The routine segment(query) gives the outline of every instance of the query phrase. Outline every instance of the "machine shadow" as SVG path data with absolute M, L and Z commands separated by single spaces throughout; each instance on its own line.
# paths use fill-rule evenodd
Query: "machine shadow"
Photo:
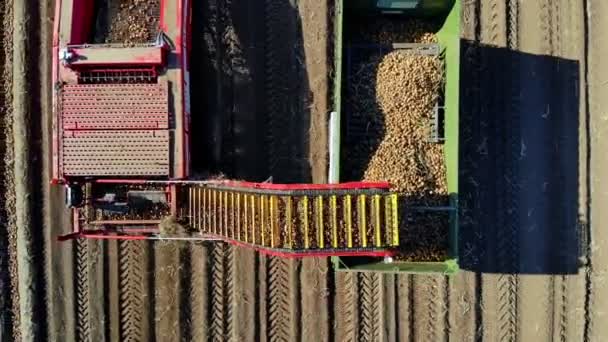
M 461 268 L 479 272 L 535 274 L 573 274 L 578 272 L 581 240 L 584 225 L 579 219 L 579 62 L 557 57 L 531 54 L 481 44 L 472 41 L 461 40 L 460 181 L 460 227 L 459 256 Z
M 301 21 L 297 8 L 289 0 L 275 2 L 273 11 L 266 11 L 264 7 L 249 2 L 245 4 L 217 1 L 194 2 L 193 7 L 193 40 L 191 77 L 192 101 L 192 167 L 196 177 L 212 177 L 220 174 L 229 178 L 253 181 L 265 181 L 271 177 L 274 183 L 311 182 L 311 170 L 308 161 L 309 147 L 308 130 L 311 118 L 310 104 L 311 92 L 307 75 Z

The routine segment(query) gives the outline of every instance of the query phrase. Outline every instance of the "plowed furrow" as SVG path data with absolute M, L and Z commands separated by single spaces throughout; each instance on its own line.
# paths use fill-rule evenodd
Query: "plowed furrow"
M 380 296 L 380 287 L 381 275 L 366 272 L 359 274 L 360 322 L 359 320 L 360 330 L 359 339 L 365 341 L 378 341 L 380 338 L 380 332 L 382 328 L 380 325 L 380 315 L 379 306 L 382 299 Z
M 289 328 L 290 318 L 290 308 L 289 297 L 290 293 L 289 284 L 289 261 L 277 257 L 268 257 L 268 277 L 267 282 L 268 290 L 267 303 L 268 325 L 268 332 L 267 336 L 269 341 L 291 341 Z
M 210 309 L 209 336 L 212 341 L 221 341 L 227 339 L 226 320 L 226 304 L 227 299 L 225 296 L 226 292 L 224 278 L 226 276 L 224 259 L 225 255 L 225 248 L 224 244 L 215 244 L 211 249 L 210 272 L 209 276 L 210 286 Z
M 88 267 L 89 263 L 87 249 L 88 241 L 83 239 L 78 239 L 75 243 L 76 272 L 75 276 L 76 306 L 76 336 L 79 341 L 90 341 L 90 331 L 89 298 L 89 276 Z
M 120 299 L 119 303 L 120 317 L 120 332 L 121 340 L 126 341 L 141 341 L 144 339 L 143 334 L 143 320 L 145 319 L 143 311 L 144 297 L 146 295 L 144 284 L 145 280 L 141 263 L 143 254 L 142 251 L 145 246 L 140 241 L 119 241 L 119 283 Z

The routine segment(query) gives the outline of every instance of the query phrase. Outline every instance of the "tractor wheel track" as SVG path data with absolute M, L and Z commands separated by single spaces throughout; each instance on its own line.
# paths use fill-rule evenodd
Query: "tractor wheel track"
M 289 137 L 291 133 L 286 131 L 291 127 L 290 123 L 294 120 L 293 95 L 293 87 L 296 82 L 292 79 L 293 75 L 293 66 L 296 61 L 293 50 L 295 35 L 293 9 L 290 2 L 282 0 L 265 0 L 265 26 L 266 30 L 265 80 L 266 93 L 267 125 L 268 166 L 270 174 L 274 177 L 273 181 L 280 183 L 294 178 L 296 170 L 291 163 L 291 146 Z
M 519 222 L 518 217 L 519 213 L 518 198 L 519 188 L 517 183 L 518 175 L 518 161 L 520 157 L 521 142 L 520 138 L 518 117 L 520 110 L 519 105 L 520 99 L 518 90 L 519 84 L 517 58 L 514 58 L 510 65 L 509 94 L 510 117 L 505 123 L 507 128 L 502 134 L 504 138 L 506 151 L 503 152 L 509 159 L 504 168 L 506 182 L 504 198 L 506 199 L 506 212 L 510 213 L 503 222 L 505 235 L 499 235 L 499 262 L 503 263 L 502 269 L 515 273 L 518 269 L 518 236 Z M 514 274 L 500 274 L 497 279 L 499 295 L 499 311 L 498 316 L 500 320 L 499 333 L 501 341 L 512 341 L 517 338 L 518 330 L 517 316 L 518 312 L 518 276 Z M 507 48 L 514 51 L 518 50 L 519 14 L 519 4 L 517 0 L 508 0 L 505 13 L 506 29 L 505 35 Z
M 75 279 L 76 315 L 75 321 L 76 323 L 76 338 L 80 341 L 91 341 L 90 331 L 91 329 L 90 323 L 89 304 L 90 289 L 89 288 L 89 271 L 88 244 L 88 240 L 82 239 L 76 239 L 74 245 L 74 257 L 76 261 Z
M 358 274 L 359 303 L 358 304 L 360 309 L 359 326 L 359 339 L 363 341 L 376 341 L 380 340 L 382 327 L 381 314 L 380 308 L 382 300 L 381 293 L 382 274 L 377 274 L 366 272 Z
M 358 283 L 357 281 L 358 275 L 353 272 L 344 272 L 336 274 L 336 290 L 337 295 L 336 300 L 335 314 L 336 320 L 336 340 L 340 341 L 349 342 L 358 341 L 358 332 L 357 328 L 359 324 L 359 309 L 357 293 L 359 293 Z
M 153 303 L 147 277 L 148 270 L 147 265 L 148 261 L 149 245 L 141 241 L 119 241 L 118 245 L 119 261 L 119 310 L 120 338 L 124 341 L 147 341 L 150 337 L 149 317 L 150 311 L 150 307 Z
M 298 300 L 299 291 L 298 288 L 298 277 L 300 269 L 300 262 L 296 260 L 289 260 L 276 257 L 265 257 L 266 264 L 266 293 L 265 297 L 267 330 L 265 334 L 268 341 L 291 341 L 300 337 L 299 327 L 299 308 L 300 304 Z
M 518 200 L 518 190 L 515 181 L 517 177 L 517 163 L 519 159 L 520 145 L 517 120 L 513 122 L 506 118 L 494 117 L 488 113 L 502 112 L 507 105 L 513 112 L 517 112 L 517 89 L 519 85 L 516 80 L 511 78 L 515 74 L 512 69 L 509 75 L 503 73 L 496 67 L 501 49 L 509 48 L 513 51 L 517 49 L 517 34 L 519 19 L 518 1 L 502 0 L 493 0 L 486 2 L 477 1 L 476 6 L 481 6 L 479 10 L 479 27 L 475 29 L 475 35 L 482 43 L 497 47 L 489 48 L 479 47 L 480 52 L 472 55 L 483 69 L 491 70 L 492 76 L 474 72 L 474 82 L 493 84 L 491 89 L 482 89 L 478 92 L 480 116 L 485 119 L 486 128 L 489 134 L 499 138 L 484 137 L 488 155 L 494 160 L 491 175 L 497 175 L 495 194 L 498 194 L 492 198 L 496 215 L 493 223 L 496 228 L 494 237 L 485 238 L 485 252 L 490 256 L 495 253 L 493 264 L 487 265 L 503 274 L 482 276 L 482 287 L 480 291 L 487 318 L 482 321 L 484 338 L 502 341 L 514 341 L 518 335 L 518 276 L 514 274 L 518 268 Z M 499 87 L 503 86 L 504 81 L 510 82 L 508 102 L 500 96 Z M 492 79 L 499 80 L 492 83 Z M 488 179 L 489 184 L 493 183 Z
M 234 247 L 222 243 L 211 246 L 210 254 L 210 266 L 208 278 L 210 283 L 209 286 L 209 299 L 210 303 L 209 312 L 209 338 L 214 341 L 228 341 L 233 340 L 232 331 L 233 333 L 233 288 L 234 284 L 233 277 L 233 259 L 234 255 L 233 248 Z

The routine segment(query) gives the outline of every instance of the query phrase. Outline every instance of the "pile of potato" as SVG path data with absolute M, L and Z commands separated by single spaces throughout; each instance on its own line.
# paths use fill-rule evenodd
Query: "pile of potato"
M 404 201 L 409 206 L 439 206 L 448 204 L 448 194 L 443 145 L 428 142 L 430 121 L 443 83 L 443 65 L 439 56 L 416 55 L 406 50 L 393 50 L 387 53 L 378 53 L 362 58 L 352 66 L 348 81 L 347 97 L 349 112 L 347 122 L 347 144 L 345 163 L 345 171 L 351 173 L 351 179 L 362 179 L 368 181 L 389 181 L 394 190 L 403 195 Z M 401 259 L 414 260 L 441 260 L 446 256 L 449 215 L 421 212 L 414 215 L 403 210 L 400 248 L 406 251 Z M 375 23 L 360 35 L 368 41 L 381 44 L 406 42 L 429 43 L 437 41 L 435 36 L 427 30 L 426 24 L 418 22 L 403 23 L 389 21 Z
M 159 20 L 157 12 L 160 5 L 158 0 L 129 0 L 127 1 L 122 1 L 119 7 L 118 11 L 112 19 L 110 25 L 110 31 L 106 41 L 108 43 L 122 43 L 126 45 L 130 45 L 149 42 L 155 38 L 156 32 L 153 30 L 157 29 Z

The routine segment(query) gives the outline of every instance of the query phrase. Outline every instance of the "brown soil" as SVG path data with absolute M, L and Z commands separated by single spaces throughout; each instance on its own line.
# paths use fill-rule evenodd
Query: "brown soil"
M 2 193 L 3 199 L 0 203 L 0 216 L 5 217 L 0 224 L 0 266 L 2 274 L 0 282 L 0 290 L 2 294 L 0 301 L 0 311 L 4 312 L 2 319 L 10 324 L 2 325 L 0 333 L 5 336 L 11 335 L 16 340 L 20 339 L 19 323 L 20 319 L 16 246 L 15 200 L 13 164 L 14 158 L 12 123 L 12 30 L 13 21 L 12 12 L 12 1 L 1 1 L 0 6 L 0 17 L 2 17 L 2 32 L 0 44 L 0 133 L 0 154 L 3 158 L 0 162 L 0 189 Z
M 98 27 L 95 36 L 96 40 L 100 40 L 105 43 L 120 43 L 130 45 L 150 42 L 154 39 L 159 29 L 160 0 L 107 0 L 107 7 L 100 10 L 100 15 L 106 14 L 108 17 L 98 18 Z M 102 24 L 107 22 L 107 26 Z
M 209 269 L 218 263 L 209 260 L 206 244 L 192 244 L 192 264 L 181 264 L 186 281 L 174 282 L 173 276 L 149 275 L 141 292 L 151 304 L 141 310 L 152 310 L 160 315 L 138 315 L 124 325 L 108 302 L 124 307 L 140 307 L 141 302 L 124 299 L 117 295 L 123 285 L 117 279 L 122 262 L 111 260 L 109 272 L 102 272 L 101 281 L 89 277 L 92 290 L 89 305 L 102 304 L 102 313 L 89 321 L 104 334 L 91 340 L 120 340 L 120 331 L 143 330 L 147 327 L 136 322 L 149 322 L 150 339 L 162 339 L 171 328 L 180 328 L 183 340 L 271 340 L 271 331 L 284 340 L 363 340 L 369 336 L 382 340 L 513 340 L 542 335 L 564 340 L 601 340 L 606 330 L 601 324 L 602 303 L 606 295 L 604 237 L 593 227 L 594 234 L 600 234 L 600 239 L 595 240 L 593 267 L 583 267 L 591 275 L 587 281 L 585 270 L 576 275 L 514 276 L 515 289 L 510 295 L 504 292 L 506 275 L 493 275 L 462 271 L 454 277 L 419 275 L 394 275 L 343 273 L 335 274 L 317 259 L 300 262 L 286 262 L 278 266 L 266 267 L 266 259 L 248 250 L 236 249 L 239 256 L 223 263 L 234 265 L 234 277 L 224 276 L 220 279 L 235 285 L 234 290 L 210 291 Z M 595 21 L 586 26 L 581 3 L 562 0 L 549 3 L 563 6 L 563 10 L 553 16 L 554 35 L 561 38 L 562 44 L 583 44 L 585 27 L 590 27 L 591 36 L 601 42 L 606 20 L 604 1 L 589 0 L 590 8 L 595 11 Z M 81 315 L 73 304 L 72 249 L 53 241 L 54 256 L 65 254 L 71 257 L 53 259 L 53 269 L 48 272 L 55 299 L 49 303 L 49 311 L 72 319 Z M 479 2 L 463 1 L 463 23 L 491 37 L 507 31 L 499 25 L 505 22 L 504 2 L 498 6 L 503 11 L 491 13 L 495 6 L 480 6 Z M 600 109 L 604 91 L 602 51 L 594 43 L 588 73 L 592 76 L 590 113 L 593 127 L 604 128 Z M 474 113 L 481 100 L 492 94 L 504 98 L 504 90 L 491 90 L 492 80 L 463 88 L 463 98 L 471 98 L 476 105 L 465 105 L 463 111 Z M 536 10 L 528 8 L 542 3 L 509 1 L 509 6 L 522 5 L 529 18 L 522 17 L 517 30 L 531 36 L 538 36 L 538 16 L 549 9 Z M 62 193 L 60 188 L 50 199 L 54 202 L 50 241 L 70 225 L 69 216 L 62 210 Z M 467 59 L 462 63 L 486 73 L 503 67 L 489 61 L 481 61 L 474 51 L 462 50 Z M 69 337 L 50 340 L 73 340 L 73 322 L 57 321 L 51 328 L 57 335 Z M 175 307 L 170 294 L 165 298 L 155 298 L 155 292 L 163 297 L 163 291 L 180 292 L 179 321 L 175 319 Z M 605 219 L 602 209 L 604 198 L 593 199 L 594 223 Z M 208 327 L 219 321 L 235 321 L 227 333 Z M 245 27 L 254 30 L 263 25 L 264 15 L 250 18 Z M 176 260 L 159 255 L 155 260 L 157 267 L 174 264 Z M 583 47 L 573 50 L 583 69 L 585 56 Z M 211 305 L 228 308 L 220 317 Z M 486 229 L 488 225 L 476 224 L 483 229 L 488 241 L 493 237 Z M 593 156 L 599 161 L 604 149 L 596 148 Z M 480 186 L 475 189 L 488 192 L 485 183 L 475 178 Z M 474 148 L 468 156 L 475 161 L 479 159 Z M 595 177 L 599 189 L 605 177 Z M 117 254 L 115 250 L 106 252 L 109 259 Z M 108 291 L 106 296 L 99 297 L 102 288 Z M 595 173 L 602 174 L 602 168 L 593 167 Z M 479 197 L 474 197 L 471 203 L 479 205 Z M 542 79 L 549 80 L 548 75 L 538 72 Z M 490 258 L 496 253 L 489 251 L 484 256 Z M 552 116 L 560 109 L 552 106 Z M 514 302 L 507 302 L 505 298 L 515 298 Z M 289 277 L 282 276 L 287 268 Z

